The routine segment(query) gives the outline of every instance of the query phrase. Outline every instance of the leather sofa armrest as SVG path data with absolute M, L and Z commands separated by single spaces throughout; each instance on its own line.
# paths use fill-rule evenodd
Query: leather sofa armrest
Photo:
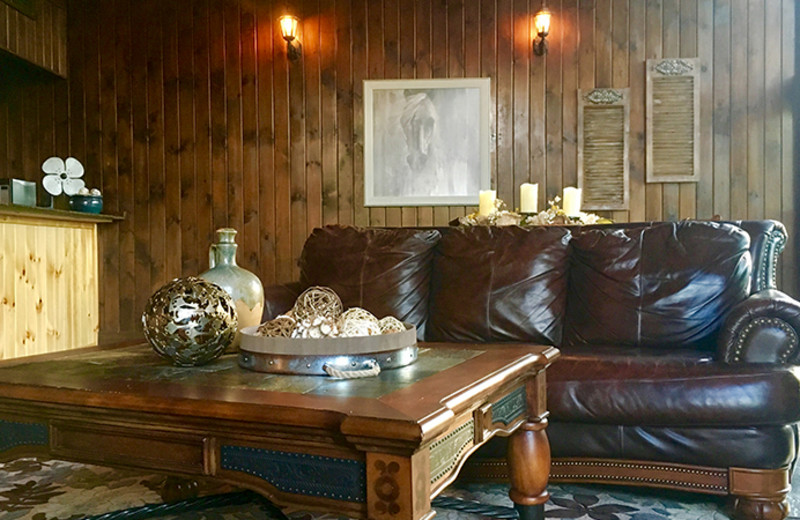
M 262 322 L 273 319 L 279 315 L 284 313 L 293 307 L 297 298 L 302 291 L 302 286 L 300 282 L 290 282 L 288 283 L 269 286 L 264 288 L 265 297 L 264 302 L 264 310 L 262 316 Z
M 798 346 L 800 339 L 800 302 L 776 289 L 767 289 L 755 293 L 732 309 L 726 318 L 719 336 L 718 345 L 718 360 L 728 363 L 739 363 L 743 362 L 760 363 L 795 364 L 800 360 L 800 350 Z

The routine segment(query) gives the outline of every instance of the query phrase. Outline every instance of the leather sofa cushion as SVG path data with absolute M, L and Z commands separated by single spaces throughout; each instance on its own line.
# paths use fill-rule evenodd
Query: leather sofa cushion
M 740 364 L 730 365 L 711 361 L 709 356 L 695 350 L 658 351 L 609 346 L 594 346 L 566 351 L 548 370 L 548 406 L 553 421 L 625 425 L 715 427 L 745 427 L 788 424 L 800 420 L 800 408 L 797 404 L 800 393 L 800 374 L 780 366 L 761 364 Z
M 556 344 L 561 340 L 563 314 L 566 300 L 569 232 L 566 228 L 544 227 L 525 229 L 518 227 L 480 227 L 460 229 L 454 228 L 445 233 L 436 250 L 432 283 L 430 315 L 426 338 L 431 341 L 525 341 L 550 344 Z
M 317 285 L 330 287 L 339 295 L 345 308 L 358 306 L 369 311 L 379 318 L 391 316 L 416 325 L 422 332 L 427 314 L 430 285 L 431 268 L 434 248 L 441 235 L 437 230 L 392 229 L 364 229 L 340 226 L 327 226 L 314 230 L 306 241 L 299 262 L 301 287 L 307 287 Z
M 671 222 L 635 229 L 584 229 L 572 239 L 570 278 L 564 334 L 564 345 L 587 344 L 623 344 L 661 348 L 688 347 L 713 349 L 716 335 L 727 312 L 749 294 L 751 269 L 748 234 L 736 226 L 710 222 Z

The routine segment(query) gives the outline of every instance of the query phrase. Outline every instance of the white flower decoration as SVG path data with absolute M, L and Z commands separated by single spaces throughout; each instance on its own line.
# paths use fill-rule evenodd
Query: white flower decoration
M 72 157 L 67 158 L 66 162 L 58 157 L 49 157 L 42 165 L 42 170 L 46 174 L 42 182 L 43 186 L 48 193 L 53 196 L 59 196 L 62 192 L 68 195 L 76 195 L 85 185 L 84 181 L 80 179 L 84 173 L 84 167 L 78 160 Z

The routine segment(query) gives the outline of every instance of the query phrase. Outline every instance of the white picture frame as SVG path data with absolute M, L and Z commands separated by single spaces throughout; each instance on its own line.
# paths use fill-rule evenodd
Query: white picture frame
M 451 79 L 364 80 L 364 182 L 365 206 L 454 206 L 477 205 L 480 190 L 490 189 L 491 184 L 489 159 L 490 125 L 490 78 L 455 78 Z

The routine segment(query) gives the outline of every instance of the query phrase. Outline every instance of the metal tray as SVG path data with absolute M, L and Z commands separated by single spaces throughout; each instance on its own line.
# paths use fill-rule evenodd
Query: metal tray
M 343 338 L 289 338 L 260 336 L 256 334 L 257 326 L 241 329 L 241 343 L 239 349 L 239 365 L 246 369 L 264 372 L 288 374 L 319 375 L 327 375 L 326 366 L 342 371 L 355 371 L 367 369 L 376 364 L 383 370 L 405 366 L 416 361 L 418 354 L 415 325 L 405 324 L 407 328 L 404 332 L 374 336 Z

